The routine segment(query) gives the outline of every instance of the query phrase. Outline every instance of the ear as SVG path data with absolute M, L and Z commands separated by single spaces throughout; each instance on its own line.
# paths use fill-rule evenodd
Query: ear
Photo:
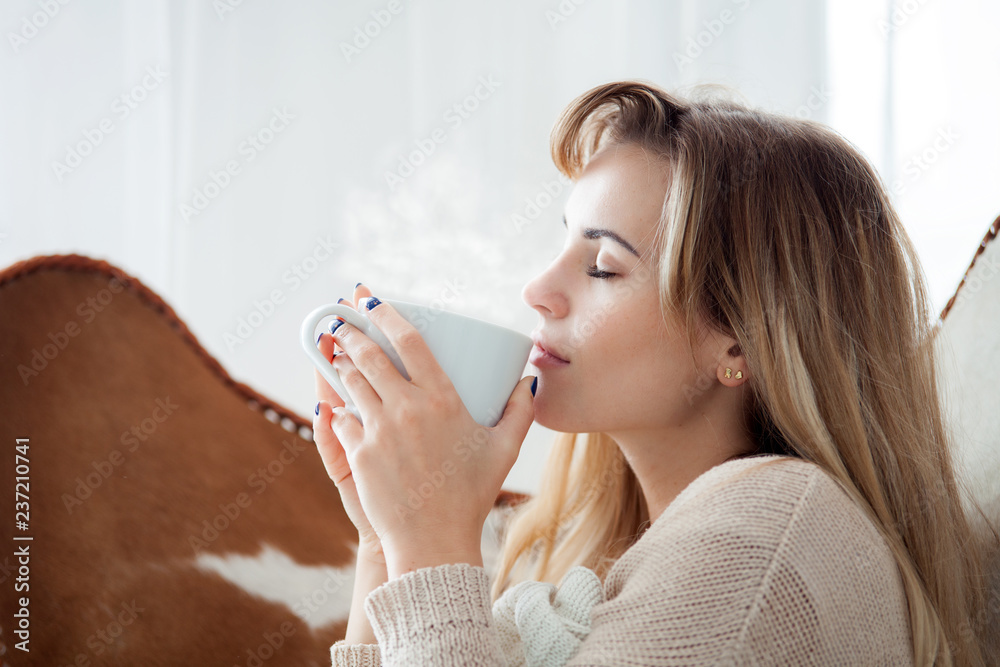
M 728 387 L 738 387 L 748 380 L 748 368 L 737 339 L 731 335 L 718 329 L 710 324 L 706 318 L 701 317 L 698 324 L 699 330 L 699 368 L 705 369 L 708 374 L 714 372 L 719 382 Z M 729 368 L 729 377 L 725 377 Z
M 716 362 L 715 375 L 721 383 L 728 387 L 737 387 L 747 381 L 747 366 L 738 342 L 733 337 L 717 331 L 713 331 L 711 336 L 712 348 Z
M 725 386 L 736 387 L 747 381 L 748 369 L 740 347 L 735 339 L 719 334 L 718 339 L 721 346 L 721 352 L 718 356 L 718 365 L 716 371 L 718 380 Z

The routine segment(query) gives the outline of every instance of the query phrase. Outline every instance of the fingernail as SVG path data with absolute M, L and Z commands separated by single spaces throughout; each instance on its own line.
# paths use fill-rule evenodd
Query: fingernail
M 319 344 L 321 340 L 323 335 L 324 335 L 322 331 L 317 338 L 316 342 L 317 346 Z
M 355 287 L 356 290 L 357 288 L 358 287 L 362 285 L 362 283 L 360 282 L 358 282 Z
M 370 311 L 377 306 L 382 303 L 380 300 L 374 297 L 370 297 L 366 305 L 366 309 Z
M 337 302 L 339 304 L 343 302 L 346 302 L 346 299 L 342 298 L 339 298 Z
M 331 335 L 333 335 L 339 327 L 345 323 L 345 320 L 339 318 L 335 319 L 337 320 L 331 322 L 329 326 Z
M 320 404 L 318 401 L 315 407 L 315 414 L 318 415 L 319 415 L 320 409 Z
M 531 390 L 532 396 L 535 396 L 537 385 L 538 379 L 536 375 L 531 385 Z

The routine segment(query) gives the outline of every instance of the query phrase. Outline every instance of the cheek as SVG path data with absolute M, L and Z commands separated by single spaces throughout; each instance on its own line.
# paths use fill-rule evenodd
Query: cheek
M 599 366 L 596 374 L 601 375 L 612 381 L 616 390 L 631 396 L 636 390 L 645 391 L 654 386 L 661 386 L 665 369 L 664 356 L 666 349 L 651 336 L 649 331 L 635 331 L 626 326 L 606 327 L 596 336 L 590 349 L 589 361 Z
M 641 402 L 651 401 L 656 403 L 673 402 L 685 394 L 685 388 L 696 389 L 699 375 L 689 350 L 686 337 L 679 335 L 670 335 L 663 330 L 662 322 L 655 324 L 646 322 L 640 333 L 627 338 L 619 337 L 617 341 L 608 344 L 617 363 L 608 365 L 612 373 L 618 376 L 616 383 L 621 391 Z

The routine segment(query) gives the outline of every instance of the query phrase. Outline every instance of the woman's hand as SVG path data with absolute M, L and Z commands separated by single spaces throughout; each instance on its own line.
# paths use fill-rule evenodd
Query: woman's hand
M 320 447 L 320 452 L 331 474 L 350 470 L 363 509 L 384 550 L 388 562 L 432 561 L 434 557 L 446 559 L 465 553 L 478 553 L 484 523 L 513 464 L 534 416 L 531 376 L 523 378 L 514 389 L 500 421 L 492 428 L 476 423 L 418 331 L 389 304 L 379 302 L 367 314 L 371 322 L 391 341 L 411 379 L 407 382 L 376 343 L 348 322 L 338 327 L 333 338 L 345 350 L 332 361 L 361 415 L 364 425 L 339 403 L 333 410 L 331 426 L 340 447 Z
M 314 416 L 313 427 L 314 440 L 329 476 L 337 486 L 347 515 L 359 531 L 359 557 L 365 557 L 377 562 L 385 563 L 382 546 L 361 505 L 352 471 L 344 450 L 330 425 L 333 407 L 344 407 L 344 402 L 320 373 L 318 369 L 314 369 L 317 397 L 319 401 L 319 413 Z M 342 352 L 329 333 L 323 333 L 318 344 L 321 354 L 329 360 L 335 352 Z M 359 299 L 370 297 L 371 293 L 366 286 L 360 285 L 355 288 L 353 304 L 342 304 L 355 307 Z

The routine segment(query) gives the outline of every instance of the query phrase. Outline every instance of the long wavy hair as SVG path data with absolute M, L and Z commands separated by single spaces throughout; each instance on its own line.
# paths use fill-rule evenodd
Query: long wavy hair
M 627 81 L 597 86 L 574 100 L 561 114 L 551 134 L 551 153 L 557 169 L 575 181 L 595 152 L 610 144 L 636 144 L 671 170 L 671 180 L 655 235 L 657 281 L 663 312 L 683 318 L 694 350 L 698 316 L 737 341 L 749 369 L 745 420 L 761 453 L 779 453 L 812 461 L 839 482 L 876 525 L 898 564 L 908 603 L 914 656 L 918 665 L 982 665 L 987 631 L 986 560 L 999 538 L 982 509 L 959 488 L 953 471 L 951 443 L 942 418 L 933 351 L 936 326 L 930 320 L 922 267 L 877 173 L 851 144 L 823 124 L 766 113 L 723 99 L 682 100 L 647 82 Z M 637 479 L 614 440 L 602 433 L 560 433 L 548 455 L 538 493 L 514 509 L 506 524 L 492 595 L 494 601 L 515 582 L 530 580 L 558 583 L 571 566 L 584 564 L 604 579 L 612 564 L 639 538 L 651 520 Z M 979 511 L 967 515 L 963 502 Z

